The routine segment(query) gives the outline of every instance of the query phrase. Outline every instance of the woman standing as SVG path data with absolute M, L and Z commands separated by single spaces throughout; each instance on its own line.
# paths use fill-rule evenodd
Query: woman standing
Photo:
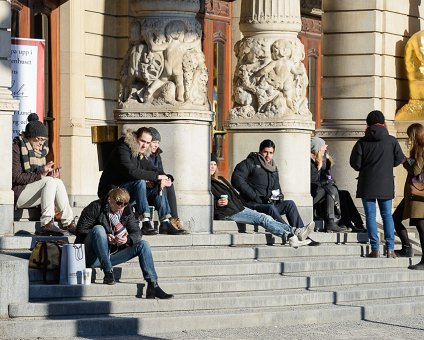
M 405 218 L 404 219 L 405 199 L 407 196 L 406 191 L 410 189 L 407 187 L 411 179 L 409 175 L 406 180 L 404 189 L 405 197 L 399 204 L 392 215 L 393 217 L 395 230 L 402 243 L 402 247 L 401 250 L 395 250 L 395 254 L 400 257 L 412 257 L 414 254 L 413 248 L 411 246 L 409 239 L 408 232 L 402 222 Z M 410 159 L 403 164 L 407 171 L 411 168 L 410 163 L 414 161 L 414 154 L 412 153 L 417 147 L 416 143 L 417 137 L 416 139 L 417 133 L 424 127 L 418 123 L 414 123 L 409 126 L 407 130 L 408 140 L 408 147 L 410 154 Z M 424 211 L 421 215 L 421 217 L 424 217 Z
M 379 249 L 379 240 L 376 221 L 376 200 L 380 209 L 380 213 L 383 220 L 384 235 L 386 244 L 386 256 L 389 258 L 395 258 L 394 247 L 394 224 L 391 212 L 392 208 L 392 200 L 394 197 L 394 183 L 393 168 L 404 162 L 405 157 L 395 137 L 389 135 L 388 131 L 385 125 L 385 119 L 382 112 L 377 110 L 369 113 L 366 120 L 367 124 L 367 128 L 365 132 L 365 136 L 357 141 L 352 151 L 350 158 L 350 164 L 352 168 L 359 172 L 356 197 L 361 198 L 363 203 L 366 216 L 366 223 L 371 246 L 371 252 L 366 256 L 376 258 L 380 256 Z
M 424 249 L 424 191 L 422 191 L 424 187 L 424 127 L 419 124 L 414 124 L 409 127 L 407 132 L 411 139 L 413 135 L 412 146 L 410 153 L 410 158 L 403 164 L 408 173 L 404 191 L 404 198 L 403 219 L 410 218 L 410 224 L 415 225 L 418 231 L 420 240 L 421 248 Z M 408 269 L 419 270 L 424 270 L 424 253 L 422 253 L 421 261 L 417 264 L 409 266 Z M 411 191 L 415 188 L 418 188 L 418 190 Z
M 59 169 L 55 169 L 53 161 L 46 164 L 46 159 L 49 149 L 45 144 L 47 140 L 48 134 L 47 128 L 39 120 L 37 114 L 33 113 L 28 116 L 28 123 L 23 133 L 14 139 L 12 149 L 13 154 L 12 169 L 12 187 L 16 208 L 29 208 L 41 205 L 41 230 L 36 232 L 36 234 L 47 236 L 64 236 L 64 231 L 54 225 L 55 207 L 55 203 L 58 210 L 61 214 L 61 220 L 62 224 L 69 232 L 74 233 L 75 227 L 73 212 L 69 204 L 68 196 L 63 182 L 59 178 Z

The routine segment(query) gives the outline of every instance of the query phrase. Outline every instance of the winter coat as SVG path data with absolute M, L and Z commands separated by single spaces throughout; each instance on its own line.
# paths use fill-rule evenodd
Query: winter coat
M 223 220 L 227 217 L 231 216 L 245 209 L 245 208 L 238 194 L 227 180 L 223 177 L 219 177 L 219 181 L 211 176 L 211 190 L 214 197 L 214 220 Z M 220 199 L 221 195 L 228 195 L 228 204 L 225 206 L 217 206 L 217 201 Z
M 390 135 L 385 126 L 373 125 L 366 129 L 365 136 L 357 141 L 351 153 L 350 160 L 350 164 L 352 168 L 359 172 L 356 197 L 367 199 L 394 199 L 394 181 L 393 168 L 401 164 L 404 159 L 404 155 L 396 138 Z
M 424 161 L 423 157 L 419 157 L 412 165 L 406 161 L 404 164 L 404 168 L 408 171 L 408 175 L 406 181 L 404 189 L 404 202 L 405 202 L 403 214 L 403 219 L 411 218 L 424 219 L 424 202 L 410 199 L 411 195 L 410 182 L 412 177 L 417 176 L 424 171 Z
M 27 184 L 29 184 L 41 180 L 41 168 L 36 172 L 25 172 L 23 164 L 21 160 L 21 149 L 19 140 L 16 137 L 13 142 L 12 149 L 12 189 L 14 192 L 14 202 L 15 206 L 20 195 L 25 188 Z
M 157 169 L 156 169 L 148 159 L 148 155 L 141 155 L 139 152 L 139 146 L 134 133 L 130 130 L 128 130 L 125 135 L 118 140 L 109 157 L 103 172 L 101 176 L 98 188 L 98 197 L 104 197 L 112 188 L 120 186 L 123 183 L 139 180 L 157 181 L 158 175 L 163 174 Z
M 107 234 L 113 234 L 113 226 L 108 218 L 107 207 L 108 205 L 106 196 L 102 199 L 99 199 L 90 203 L 87 207 L 84 208 L 78 220 L 76 228 L 76 238 L 75 243 L 84 243 L 85 238 L 92 228 L 97 225 L 102 225 L 104 228 Z M 131 246 L 135 244 L 140 240 L 142 236 L 138 221 L 137 220 L 131 210 L 130 206 L 126 206 L 121 216 L 120 221 L 127 230 L 128 234 L 128 242 Z
M 157 171 L 161 174 L 162 174 L 166 173 L 164 172 L 162 160 L 161 155 L 163 153 L 162 149 L 158 148 L 155 153 L 151 153 L 148 157 L 149 160 Z M 174 177 L 172 175 L 168 174 L 166 175 L 171 179 L 172 183 L 174 181 Z
M 329 178 L 326 176 L 330 176 L 332 179 L 330 168 L 331 170 L 331 162 L 327 157 L 325 153 L 322 159 L 326 160 L 320 170 L 318 170 L 318 168 L 313 159 L 311 157 L 310 169 L 311 177 L 311 181 L 310 192 L 312 197 L 316 197 L 318 189 L 323 187 L 323 183 Z
M 237 165 L 232 175 L 231 182 L 234 188 L 238 191 L 243 202 L 246 206 L 250 203 L 269 203 L 269 199 L 272 195 L 272 190 L 280 189 L 280 193 L 282 194 L 279 182 L 278 168 L 276 167 L 272 170 L 266 169 L 260 161 L 257 152 L 251 152 L 248 157 Z

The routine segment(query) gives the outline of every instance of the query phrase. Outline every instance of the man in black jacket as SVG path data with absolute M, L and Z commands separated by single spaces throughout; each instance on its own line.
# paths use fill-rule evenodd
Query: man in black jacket
M 104 272 L 103 284 L 115 285 L 115 279 L 113 271 L 113 266 L 126 262 L 134 257 L 138 257 L 141 270 L 145 279 L 148 284 L 146 292 L 146 298 L 151 299 L 157 298 L 162 299 L 168 299 L 174 296 L 164 292 L 157 283 L 157 274 L 155 268 L 151 251 L 148 242 L 141 239 L 141 235 L 137 220 L 128 205 L 130 197 L 127 190 L 120 188 L 116 188 L 111 190 L 105 198 L 94 201 L 84 208 L 78 221 L 76 229 L 76 239 L 75 243 L 84 243 L 86 252 L 86 266 L 90 268 L 101 267 Z
M 245 206 L 249 208 L 266 214 L 271 216 L 277 221 L 281 223 L 286 223 L 280 215 L 286 215 L 289 225 L 299 228 L 303 228 L 304 224 L 300 216 L 295 203 L 291 200 L 284 200 L 279 181 L 278 169 L 273 160 L 275 145 L 273 141 L 269 140 L 265 140 L 260 143 L 259 152 L 251 152 L 248 157 L 237 165 L 232 175 L 231 182 L 235 189 L 239 191 L 240 195 Z
M 177 234 L 181 232 L 173 227 L 169 220 L 170 216 L 170 209 L 165 191 L 167 183 L 170 181 L 167 175 L 155 168 L 148 159 L 152 137 L 151 131 L 145 127 L 141 127 L 136 131 L 128 130 L 123 137 L 118 140 L 109 157 L 99 182 L 98 193 L 99 198 L 103 198 L 112 187 L 122 187 L 127 189 L 131 197 L 131 203 L 134 202 L 141 217 L 143 225 L 143 233 L 147 235 L 155 234 L 156 232 L 151 223 L 151 217 L 149 206 L 149 202 L 156 207 L 161 223 L 159 229 L 160 233 Z M 151 181 L 159 184 L 151 188 L 146 186 L 146 181 Z

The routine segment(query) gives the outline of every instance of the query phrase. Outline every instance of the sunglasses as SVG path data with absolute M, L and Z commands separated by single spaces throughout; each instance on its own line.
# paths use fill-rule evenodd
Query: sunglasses
M 40 142 L 45 143 L 47 140 L 47 138 L 41 137 L 36 137 L 33 139 L 37 142 Z
M 128 205 L 128 202 L 117 201 L 115 200 L 116 205 L 120 206 L 124 206 L 124 207 Z

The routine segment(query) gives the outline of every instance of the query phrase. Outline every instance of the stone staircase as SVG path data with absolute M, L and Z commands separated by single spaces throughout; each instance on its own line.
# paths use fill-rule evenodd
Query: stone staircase
M 9 306 L 9 318 L 0 320 L 0 336 L 9 337 L 89 336 L 144 335 L 198 329 L 232 328 L 348 321 L 359 320 L 370 317 L 424 313 L 424 272 L 407 270 L 409 264 L 418 262 L 420 258 L 372 259 L 360 257 L 368 251 L 367 234 L 342 233 L 338 234 L 313 233 L 311 238 L 322 243 L 317 247 L 308 246 L 295 249 L 281 243 L 280 239 L 264 232 L 253 232 L 253 226 L 247 226 L 247 233 L 238 233 L 234 222 L 214 221 L 214 234 L 181 235 L 177 236 L 161 235 L 145 237 L 151 245 L 161 288 L 176 295 L 172 300 L 148 300 L 144 299 L 145 287 L 137 259 L 114 268 L 120 282 L 114 286 L 102 285 L 103 273 L 97 269 L 96 283 L 88 286 L 47 285 L 42 283 L 42 275 L 38 270 L 29 269 L 29 302 L 12 302 Z M 1 253 L 25 259 L 29 258 L 29 248 L 39 237 L 9 236 L 0 238 Z M 27 233 L 33 231 L 34 223 L 17 222 L 14 229 Z

